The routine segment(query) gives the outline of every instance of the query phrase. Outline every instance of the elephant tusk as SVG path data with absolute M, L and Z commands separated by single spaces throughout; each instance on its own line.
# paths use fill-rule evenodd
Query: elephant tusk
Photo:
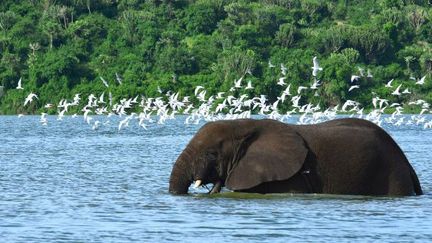
M 215 184 L 214 185 L 212 189 L 209 193 L 211 194 L 218 193 L 221 191 L 222 183 L 223 182 L 219 181 Z
M 196 180 L 195 185 L 194 183 L 194 188 L 197 188 L 202 185 L 202 180 Z

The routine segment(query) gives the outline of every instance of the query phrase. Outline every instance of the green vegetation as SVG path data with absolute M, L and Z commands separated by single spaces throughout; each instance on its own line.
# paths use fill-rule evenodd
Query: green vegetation
M 391 101 L 401 103 L 420 98 L 432 103 L 432 8 L 429 0 L 283 0 L 258 0 L 252 1 L 214 0 L 31 0 L 22 1 L 2 0 L 0 4 L 0 85 L 4 86 L 6 94 L 0 100 L 0 114 L 36 112 L 47 103 L 57 103 L 63 98 L 71 99 L 76 92 L 85 97 L 91 93 L 112 92 L 114 99 L 141 94 L 147 96 L 159 96 L 157 89 L 179 91 L 182 96 L 193 94 L 195 85 L 202 85 L 211 93 L 229 90 L 234 81 L 249 70 L 253 73 L 245 78 L 252 81 L 256 89 L 248 91 L 250 95 L 267 94 L 271 102 L 286 88 L 276 85 L 280 75 L 280 63 L 288 68 L 286 82 L 292 83 L 292 90 L 300 85 L 310 85 L 313 81 L 311 69 L 313 56 L 317 56 L 324 70 L 317 75 L 322 82 L 319 96 L 314 96 L 314 91 L 310 90 L 304 93 L 305 99 L 325 106 L 339 104 L 349 99 L 358 101 L 370 108 L 372 96 L 391 97 Z M 391 91 L 383 86 L 391 79 L 395 79 L 394 85 L 402 84 L 414 93 L 410 96 L 390 96 Z M 373 77 L 361 77 L 357 82 L 362 88 L 348 92 L 351 76 L 359 73 L 359 67 L 372 73 Z M 30 92 L 39 94 L 39 101 L 23 108 L 23 101 Z M 421 87 L 408 77 L 419 78 L 427 74 L 427 83 Z M 24 90 L 15 90 L 20 77 L 23 81 Z M 109 82 L 108 89 L 102 84 L 101 77 Z M 123 79 L 121 86 L 116 80 L 116 74 Z M 276 67 L 269 67 L 269 61 Z

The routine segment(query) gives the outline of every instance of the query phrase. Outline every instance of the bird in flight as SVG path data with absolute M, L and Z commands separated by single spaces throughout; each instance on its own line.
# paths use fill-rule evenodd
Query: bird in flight
M 33 97 L 34 98 L 38 99 L 38 96 L 36 94 L 32 93 L 30 93 L 25 100 L 24 105 L 25 106 L 33 101 Z
M 392 82 L 395 80 L 393 79 L 389 80 L 391 81 L 387 81 L 389 82 L 384 86 L 389 88 L 393 87 L 392 84 Z
M 316 56 L 314 57 L 313 58 L 313 65 L 312 70 L 312 74 L 315 78 L 317 75 L 318 71 L 322 71 L 323 69 L 323 68 L 319 66 L 319 63 Z
M 392 93 L 392 95 L 396 95 L 397 96 L 401 95 L 400 90 L 400 89 L 402 85 L 401 83 Z
M 16 89 L 23 89 L 22 84 L 22 78 L 20 78 L 17 85 Z
M 353 85 L 349 88 L 348 92 L 351 92 L 353 89 L 360 88 L 360 85 Z
M 415 83 L 415 84 L 419 85 L 423 85 L 425 82 L 426 75 L 424 76 Z
M 109 86 L 106 80 L 102 77 L 100 77 L 100 78 L 105 86 L 108 87 L 109 87 Z

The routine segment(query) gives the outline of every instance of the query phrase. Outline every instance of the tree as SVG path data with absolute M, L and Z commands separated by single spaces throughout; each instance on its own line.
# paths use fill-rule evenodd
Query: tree
M 245 75 L 248 71 L 252 72 L 257 64 L 256 55 L 254 51 L 250 50 L 243 50 L 236 48 L 230 50 L 225 50 L 218 56 L 218 60 L 215 64 L 212 69 L 219 77 L 219 82 L 224 82 L 223 89 L 227 90 L 232 85 L 234 80 L 239 78 Z
M 190 7 L 186 9 L 185 18 L 184 23 L 185 21 L 186 29 L 190 34 L 196 34 L 200 33 L 207 34 L 211 34 L 215 30 L 220 19 L 222 17 L 218 11 L 213 5 L 209 4 L 203 4 L 197 3 L 199 4 L 194 4 L 190 6 Z
M 419 31 L 422 25 L 425 23 L 426 19 L 426 13 L 424 9 L 420 7 L 413 5 L 414 6 L 407 9 L 408 13 L 407 17 L 411 26 L 417 31 Z
M 296 26 L 290 23 L 286 23 L 281 25 L 280 24 L 278 32 L 276 34 L 274 42 L 283 47 L 291 47 L 299 38 L 299 34 L 297 29 Z
M 6 12 L 0 12 L 0 29 L 5 32 L 6 32 L 17 22 L 17 18 L 16 14 L 12 11 L 8 11 Z

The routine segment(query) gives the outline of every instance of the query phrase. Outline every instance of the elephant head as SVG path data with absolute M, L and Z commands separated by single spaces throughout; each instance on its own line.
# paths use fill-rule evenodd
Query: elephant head
M 287 180 L 300 170 L 308 153 L 307 147 L 302 137 L 286 124 L 270 120 L 244 120 L 209 122 L 200 129 L 177 159 L 172 170 L 169 183 L 169 191 L 174 194 L 186 194 L 191 184 L 195 181 L 195 186 L 212 183 L 214 186 L 210 193 L 218 193 L 223 185 L 232 190 L 245 190 L 265 182 L 279 180 Z

